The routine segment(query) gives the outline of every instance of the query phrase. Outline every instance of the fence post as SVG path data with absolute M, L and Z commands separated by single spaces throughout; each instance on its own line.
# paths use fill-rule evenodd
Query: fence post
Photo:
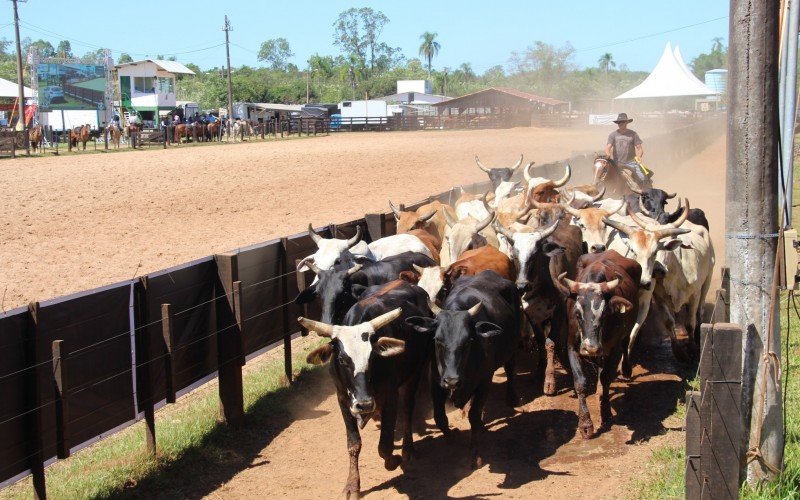
M 243 338 L 240 301 L 241 285 L 238 276 L 238 257 L 236 253 L 215 254 L 218 276 L 218 288 L 214 296 L 224 293 L 227 300 L 216 300 L 217 323 L 218 369 L 220 408 L 219 416 L 221 421 L 233 426 L 241 426 L 244 420 L 243 385 L 241 368 L 243 364 Z
M 110 149 L 108 148 L 109 136 L 108 129 L 106 126 L 104 129 L 104 145 L 105 143 L 104 150 L 108 151 L 106 150 Z
M 175 367 L 173 358 L 174 338 L 174 334 L 173 327 L 174 319 L 170 304 L 166 303 L 161 305 L 162 325 L 162 334 L 166 349 L 166 354 L 164 358 L 166 398 L 166 403 L 174 403 L 176 399 L 175 380 Z
M 696 500 L 701 499 L 704 480 L 701 468 L 701 448 L 703 428 L 702 428 L 700 415 L 701 393 L 698 391 L 686 391 L 685 450 L 686 455 L 685 470 L 685 498 L 688 500 Z
M 25 378 L 26 382 L 27 406 L 33 409 L 26 417 L 26 435 L 29 444 L 28 453 L 35 500 L 46 500 L 46 483 L 45 479 L 42 434 L 42 421 L 39 367 L 29 371 Z M 38 317 L 39 303 L 31 302 L 28 307 L 29 313 L 29 321 L 26 333 L 26 366 L 34 366 L 38 364 Z
M 12 159 L 16 158 L 16 137 L 14 133 L 12 131 L 11 138 L 11 157 Z
M 288 238 L 281 238 L 282 258 L 281 256 L 282 267 L 281 290 L 282 304 L 286 304 L 282 308 L 282 324 L 284 332 L 284 353 L 285 375 L 289 384 L 292 384 L 292 358 L 289 310 L 288 281 L 288 275 L 291 271 L 288 256 Z
M 299 272 L 299 265 L 302 259 L 295 259 L 295 268 L 298 269 L 296 273 L 296 280 L 299 293 L 306 289 L 308 285 L 305 272 Z M 309 304 L 305 303 L 301 305 L 302 317 L 309 317 L 308 306 Z M 309 333 L 307 329 L 301 325 L 300 325 L 301 336 L 307 336 Z
M 30 156 L 31 153 L 30 148 L 30 140 L 29 135 L 30 129 L 26 128 L 24 130 L 24 142 L 27 156 Z M 24 117 L 23 119 L 23 124 L 24 122 Z
M 54 389 L 56 420 L 56 440 L 57 458 L 64 459 L 70 457 L 69 406 L 68 376 L 69 372 L 66 366 L 68 356 L 68 352 L 63 344 L 63 340 L 56 340 L 52 342 L 52 358 Z
M 134 287 L 134 304 L 135 324 L 137 329 L 134 333 L 136 340 L 136 370 L 138 381 L 137 385 L 138 401 L 144 415 L 147 453 L 153 456 L 156 454 L 156 439 L 154 415 L 154 393 L 150 374 L 152 354 L 150 350 L 150 339 L 149 328 L 143 326 L 150 324 L 146 298 L 148 282 L 147 276 L 141 276 Z

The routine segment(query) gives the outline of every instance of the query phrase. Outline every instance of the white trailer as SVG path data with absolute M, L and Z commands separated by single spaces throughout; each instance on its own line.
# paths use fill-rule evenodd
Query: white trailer
M 359 100 L 357 101 L 344 101 L 339 104 L 342 125 L 354 125 L 379 124 L 386 123 L 386 118 L 392 116 L 385 101 L 379 100 Z

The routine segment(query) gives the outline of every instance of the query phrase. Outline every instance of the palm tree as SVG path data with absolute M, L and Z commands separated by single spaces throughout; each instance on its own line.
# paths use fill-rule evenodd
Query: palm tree
M 438 35 L 437 33 L 425 32 L 420 37 L 423 41 L 419 48 L 419 55 L 423 56 L 427 60 L 428 74 L 429 80 L 431 75 L 432 58 L 437 55 L 440 49 L 440 44 L 435 39 Z
M 598 60 L 599 68 L 603 70 L 607 74 L 611 67 L 616 67 L 616 63 L 613 60 L 613 55 L 610 53 L 604 53 Z

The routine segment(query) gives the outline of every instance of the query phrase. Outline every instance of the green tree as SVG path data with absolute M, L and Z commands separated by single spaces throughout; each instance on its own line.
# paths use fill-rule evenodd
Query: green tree
M 283 70 L 287 69 L 288 63 L 288 59 L 295 55 L 291 50 L 289 42 L 284 38 L 275 38 L 263 42 L 258 53 L 258 60 L 268 63 L 269 67 L 276 70 Z
M 616 63 L 613 59 L 613 55 L 610 53 L 604 53 L 598 60 L 598 65 L 599 69 L 603 70 L 607 75 L 612 67 L 616 67 Z
M 431 75 L 432 59 L 440 52 L 440 43 L 436 41 L 437 33 L 428 32 L 426 31 L 419 37 L 423 40 L 419 48 L 419 55 L 426 59 L 427 63 L 428 78 L 430 79 Z
M 727 47 L 723 45 L 722 38 L 717 37 L 712 40 L 712 47 L 710 53 L 702 53 L 692 60 L 690 65 L 694 73 L 698 78 L 703 79 L 706 71 L 714 69 L 727 68 L 727 64 L 728 54 Z
M 56 54 L 56 50 L 50 42 L 41 39 L 31 42 L 29 38 L 26 38 L 23 44 L 23 52 L 27 53 L 28 49 L 31 47 L 38 49 L 40 57 L 54 57 Z
M 117 62 L 119 64 L 129 63 L 133 61 L 132 57 L 127 53 L 121 53 L 119 58 Z
M 347 56 L 355 57 L 362 69 L 368 69 L 370 75 L 374 69 L 377 59 L 381 57 L 388 46 L 379 42 L 379 38 L 385 26 L 389 21 L 388 17 L 381 12 L 368 7 L 352 8 L 340 13 L 333 25 L 334 29 L 334 44 Z
M 71 49 L 71 43 L 67 40 L 63 40 L 58 43 L 56 50 L 58 57 L 69 58 L 73 57 Z

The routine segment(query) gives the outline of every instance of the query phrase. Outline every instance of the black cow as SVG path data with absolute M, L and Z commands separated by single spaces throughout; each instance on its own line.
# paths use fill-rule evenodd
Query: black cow
M 617 369 L 628 344 L 628 338 L 638 313 L 638 295 L 641 267 L 636 261 L 623 257 L 612 249 L 604 252 L 584 255 L 579 259 L 577 279 L 573 282 L 561 274 L 559 284 L 560 291 L 567 297 L 568 322 L 567 351 L 579 405 L 578 415 L 579 429 L 583 438 L 591 438 L 594 434 L 594 427 L 586 402 L 586 396 L 596 392 L 597 380 L 593 376 L 596 371 L 602 386 L 602 393 L 600 397 L 601 428 L 609 426 L 612 418 L 609 396 L 609 388 L 617 374 Z
M 522 163 L 523 159 L 523 155 L 521 154 L 517 163 L 510 168 L 487 168 L 481 163 L 477 155 L 475 156 L 475 160 L 479 168 L 483 171 L 488 174 L 491 182 L 493 191 L 503 182 L 507 182 L 511 180 L 512 176 Z
M 320 269 L 310 261 L 306 263 L 318 277 L 318 281 L 299 293 L 295 300 L 298 305 L 313 301 L 315 296 L 320 296 L 322 303 L 322 314 L 321 321 L 326 323 L 337 324 L 341 323 L 342 318 L 349 308 L 358 301 L 368 286 L 380 285 L 397 279 L 401 272 L 414 270 L 413 266 L 428 267 L 436 265 L 434 260 L 423 254 L 412 252 L 405 252 L 379 261 L 362 261 L 347 267 L 336 264 L 333 269 L 325 271 Z
M 411 459 L 414 450 L 411 426 L 416 390 L 430 351 L 430 340 L 415 331 L 403 321 L 409 317 L 428 318 L 433 316 L 426 304 L 428 295 L 421 289 L 400 279 L 366 291 L 362 299 L 346 313 L 343 327 L 301 318 L 297 320 L 306 328 L 331 339 L 330 343 L 314 350 L 307 357 L 308 363 L 321 364 L 330 361 L 330 369 L 347 433 L 347 443 L 350 465 L 344 496 L 358 498 L 360 494 L 360 479 L 358 459 L 361 448 L 360 428 L 364 427 L 370 418 L 380 419 L 380 436 L 378 450 L 387 470 L 394 470 L 405 460 Z M 401 457 L 393 454 L 398 401 L 402 396 L 405 424 Z
M 625 196 L 625 199 L 631 209 L 636 213 L 640 212 L 655 220 L 660 224 L 666 224 L 674 222 L 679 218 L 682 212 L 682 206 L 679 199 L 677 211 L 670 213 L 665 210 L 667 202 L 675 197 L 677 193 L 667 193 L 660 189 L 644 189 L 636 193 Z M 695 208 L 689 210 L 688 220 L 691 222 L 709 229 L 709 223 L 703 210 Z
M 504 367 L 508 379 L 507 400 L 511 406 L 518 406 L 518 401 L 514 388 L 515 354 L 520 343 L 519 326 L 520 317 L 519 296 L 514 283 L 501 277 L 493 271 L 487 270 L 472 276 L 464 276 L 458 279 L 453 289 L 445 301 L 442 310 L 434 305 L 435 320 L 425 316 L 410 317 L 405 321 L 421 332 L 432 334 L 435 342 L 435 361 L 431 368 L 431 387 L 435 422 L 444 434 L 449 434 L 449 423 L 445 411 L 445 401 L 448 392 L 455 407 L 462 408 L 472 398 L 472 405 L 469 411 L 469 420 L 471 427 L 472 467 L 480 467 L 482 462 L 478 447 L 479 436 L 484 430 L 482 414 L 494 373 L 500 366 Z

